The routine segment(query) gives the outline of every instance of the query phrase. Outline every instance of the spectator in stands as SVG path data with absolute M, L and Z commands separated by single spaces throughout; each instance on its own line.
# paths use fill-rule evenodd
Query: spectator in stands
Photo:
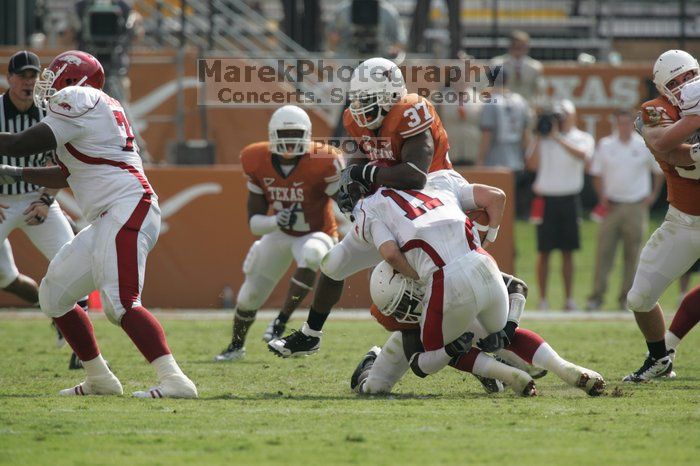
M 509 77 L 510 82 L 509 86 L 511 91 L 519 94 L 529 102 L 534 107 L 538 106 L 539 98 L 542 94 L 544 87 L 544 82 L 542 77 L 543 67 L 539 61 L 527 56 L 530 48 L 530 37 L 526 32 L 515 30 L 510 35 L 510 43 L 508 51 L 505 55 L 498 56 L 492 59 L 492 66 L 497 65 L 502 65 L 506 73 Z
M 482 136 L 479 126 L 481 109 L 484 107 L 479 99 L 473 97 L 475 87 L 478 83 L 469 82 L 465 79 L 459 79 L 454 76 L 450 76 L 451 83 L 449 87 L 445 87 L 441 90 L 445 96 L 461 92 L 464 97 L 457 104 L 445 98 L 445 103 L 436 106 L 448 135 L 450 144 L 449 153 L 450 159 L 453 165 L 475 165 L 478 157 L 478 142 Z M 459 60 L 466 61 L 474 58 L 461 51 L 458 55 Z
M 573 310 L 577 308 L 572 296 L 573 276 L 573 252 L 580 247 L 579 233 L 580 207 L 579 194 L 583 188 L 585 164 L 593 154 L 595 143 L 593 136 L 576 128 L 576 111 L 572 102 L 565 100 L 556 105 L 554 112 L 540 115 L 536 127 L 537 131 L 527 159 L 527 167 L 537 173 L 533 188 L 535 194 L 541 197 L 544 207 L 541 223 L 537 227 L 537 239 L 538 255 L 536 268 L 541 301 L 540 309 L 548 309 L 547 292 L 550 253 L 555 250 L 561 250 L 566 310 Z
M 366 58 L 379 56 L 391 59 L 397 57 L 405 49 L 406 39 L 406 33 L 397 10 L 392 4 L 385 0 L 349 0 L 339 4 L 333 16 L 335 21 L 328 27 L 327 48 L 341 58 Z
M 489 90 L 490 96 L 489 102 L 482 106 L 479 124 L 481 135 L 478 152 L 477 165 L 492 167 L 510 168 L 515 174 L 516 210 L 519 217 L 524 217 L 527 213 L 529 205 L 529 194 L 531 182 L 525 168 L 524 155 L 530 141 L 531 110 L 524 98 L 515 92 L 510 91 L 508 87 L 510 75 L 502 70 L 497 77 L 495 85 Z
M 608 277 L 614 261 L 618 240 L 622 239 L 624 263 L 622 283 L 618 297 L 619 309 L 626 309 L 626 297 L 633 281 L 642 245 L 647 231 L 650 206 L 656 201 L 664 180 L 663 173 L 645 144 L 643 138 L 634 131 L 634 116 L 630 111 L 622 110 L 616 113 L 614 133 L 600 140 L 590 170 L 603 218 L 598 233 L 596 264 L 594 275 L 594 286 L 587 304 L 587 309 L 592 310 L 600 309 L 603 303 L 608 281 Z

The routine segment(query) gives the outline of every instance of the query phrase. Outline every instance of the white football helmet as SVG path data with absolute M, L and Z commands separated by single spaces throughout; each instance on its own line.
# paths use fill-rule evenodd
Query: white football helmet
M 668 50 L 659 56 L 653 67 L 653 81 L 658 91 L 670 101 L 674 106 L 679 106 L 678 96 L 682 87 L 689 82 L 700 79 L 700 67 L 697 60 L 693 56 L 686 52 L 681 50 Z M 673 79 L 683 75 L 690 71 L 695 71 L 695 77 L 670 91 L 666 85 Z
M 311 132 L 312 128 L 311 121 L 307 113 L 299 107 L 292 105 L 287 105 L 280 108 L 274 112 L 268 125 L 270 151 L 286 158 L 290 158 L 302 156 L 309 151 L 311 143 Z M 289 130 L 294 131 L 293 135 L 285 134 L 280 134 L 281 131 L 285 132 Z
M 415 281 L 406 277 L 395 271 L 386 261 L 382 261 L 374 269 L 371 275 L 370 290 L 372 301 L 384 315 L 393 317 L 400 323 L 417 323 L 423 310 L 422 301 L 425 293 L 423 288 Z
M 348 95 L 350 102 L 349 108 L 351 115 L 358 126 L 373 129 L 379 128 L 384 117 L 394 103 L 405 96 L 407 92 L 403 76 L 399 67 L 392 61 L 382 58 L 371 58 L 361 63 L 352 73 Z

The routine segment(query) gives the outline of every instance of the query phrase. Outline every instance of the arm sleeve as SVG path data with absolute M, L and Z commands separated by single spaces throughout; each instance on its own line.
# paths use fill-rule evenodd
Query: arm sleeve
M 70 119 L 70 117 L 66 117 L 53 112 L 50 109 L 47 115 L 41 122 L 46 124 L 52 131 L 57 142 L 57 146 L 61 146 L 82 136 L 84 131 L 84 127 L 80 125 L 78 121 Z
M 373 219 L 370 223 L 370 236 L 375 248 L 379 249 L 381 245 L 388 241 L 396 241 L 394 236 L 387 227 L 382 221 L 377 219 Z

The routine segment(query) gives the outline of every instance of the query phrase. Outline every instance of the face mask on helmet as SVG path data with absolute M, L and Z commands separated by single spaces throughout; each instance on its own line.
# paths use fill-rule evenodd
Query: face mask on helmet
M 358 126 L 373 129 L 379 127 L 384 116 L 381 106 L 386 105 L 385 98 L 375 94 L 369 94 L 362 92 L 350 97 L 352 98 L 349 107 L 351 115 Z
M 424 290 L 420 287 L 416 281 L 403 277 L 402 276 L 403 284 L 401 291 L 397 294 L 395 299 L 389 306 L 384 309 L 379 310 L 385 315 L 391 316 L 399 322 L 404 323 L 418 323 L 422 312 L 422 302 L 424 295 Z
M 370 282 L 370 294 L 373 302 L 382 314 L 392 317 L 401 323 L 414 323 L 418 322 L 423 309 L 422 302 L 425 292 L 418 282 L 407 278 L 394 270 L 386 261 L 381 261 L 372 272 Z
M 677 77 L 672 79 L 665 84 L 665 87 L 668 91 L 674 98 L 676 102 L 671 101 L 676 105 L 680 96 L 681 91 L 684 86 L 691 82 L 697 81 L 700 77 L 697 70 L 690 70 Z
M 270 131 L 270 142 L 271 152 L 279 155 L 285 158 L 292 158 L 300 156 L 308 152 L 310 147 L 310 138 L 306 129 L 278 129 Z

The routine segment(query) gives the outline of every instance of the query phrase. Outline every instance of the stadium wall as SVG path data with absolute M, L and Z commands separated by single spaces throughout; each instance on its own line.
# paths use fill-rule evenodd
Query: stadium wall
M 244 280 L 241 267 L 247 251 L 255 239 L 250 233 L 247 224 L 246 204 L 247 190 L 241 168 L 236 166 L 193 168 L 169 168 L 153 167 L 147 170 L 147 175 L 159 196 L 162 213 L 161 235 L 155 248 L 149 256 L 143 299 L 145 306 L 164 308 L 217 308 L 221 306 L 220 294 L 225 287 L 230 287 L 235 293 Z M 16 262 L 20 271 L 40 282 L 46 270 L 47 262 L 21 231 L 14 231 L 10 237 Z M 509 203 L 493 254 L 502 270 L 512 273 L 514 264 L 513 206 Z M 365 307 L 369 304 L 367 272 L 357 274 L 346 282 L 346 291 L 340 305 L 349 308 Z M 501 186 L 509 197 L 513 195 L 513 178 L 510 172 L 503 170 L 462 170 L 463 175 L 472 182 Z M 274 291 L 266 307 L 281 307 L 288 285 L 289 274 Z M 61 206 L 76 219 L 79 224 L 84 223 L 78 214 L 71 194 L 63 191 L 60 198 Z M 0 290 L 0 307 L 22 306 L 27 304 Z

